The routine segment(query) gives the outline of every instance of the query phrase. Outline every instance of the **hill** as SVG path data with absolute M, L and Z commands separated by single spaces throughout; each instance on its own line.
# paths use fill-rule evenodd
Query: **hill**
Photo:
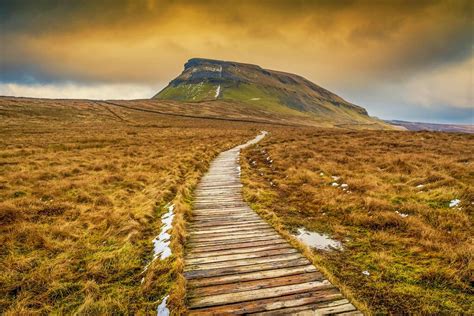
M 474 134 L 474 125 L 454 124 L 442 124 L 432 123 L 416 122 L 412 122 L 396 120 L 390 120 L 385 122 L 392 124 L 396 126 L 400 126 L 408 130 L 413 131 L 423 131 L 421 130 L 429 131 L 450 132 L 454 132 L 467 133 Z
M 225 61 L 196 58 L 192 58 L 184 66 L 184 71 L 157 94 L 152 98 L 162 100 L 172 100 L 192 102 L 213 101 L 227 101 L 249 106 L 271 112 L 311 118 L 315 125 L 324 126 L 332 126 L 340 124 L 374 126 L 378 128 L 389 128 L 390 125 L 369 116 L 366 110 L 345 100 L 333 93 L 321 87 L 298 75 L 271 70 L 264 69 L 256 65 Z

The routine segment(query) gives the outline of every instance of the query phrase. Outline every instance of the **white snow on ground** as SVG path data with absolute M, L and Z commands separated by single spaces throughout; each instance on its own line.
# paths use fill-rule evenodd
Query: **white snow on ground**
M 451 208 L 456 206 L 460 204 L 461 200 L 457 199 L 454 199 L 450 201 L 449 207 L 451 207 Z
M 371 276 L 370 275 L 369 271 L 365 270 L 366 271 L 362 271 L 362 275 L 363 274 L 367 276 Z
M 402 213 L 398 211 L 395 211 L 395 213 L 396 213 L 403 218 L 409 217 L 408 216 L 408 214 Z
M 170 236 L 168 232 L 172 227 L 172 221 L 174 217 L 174 205 L 172 204 L 168 206 L 168 212 L 163 215 L 161 219 L 162 223 L 161 233 L 153 240 L 154 246 L 154 259 L 159 256 L 161 260 L 165 259 L 171 255 L 171 250 L 169 246 L 170 244 Z
M 216 90 L 215 97 L 216 98 L 218 98 L 219 94 L 220 94 L 221 86 L 222 85 L 219 85 Z
M 259 100 L 261 99 L 259 98 L 251 98 L 250 100 L 254 101 Z
M 157 309 L 157 315 L 160 316 L 169 316 L 170 314 L 170 312 L 168 308 L 167 309 L 167 304 L 168 294 L 162 301 L 159 305 Z
M 425 186 L 422 184 L 420 184 L 415 187 L 417 188 L 422 188 Z
M 170 246 L 170 237 L 169 231 L 172 227 L 172 221 L 174 217 L 174 204 L 168 204 L 167 206 L 168 212 L 164 214 L 161 218 L 162 226 L 160 232 L 160 234 L 153 239 L 154 251 L 152 260 L 147 264 L 142 272 L 142 274 L 146 272 L 151 263 L 159 257 L 161 261 L 162 260 L 168 258 L 172 254 Z M 144 283 L 144 278 L 142 278 L 141 282 Z
M 340 185 L 338 183 L 334 182 L 331 184 L 333 187 L 337 187 Z
M 341 188 L 348 188 L 348 184 L 344 183 L 342 185 L 341 183 Z

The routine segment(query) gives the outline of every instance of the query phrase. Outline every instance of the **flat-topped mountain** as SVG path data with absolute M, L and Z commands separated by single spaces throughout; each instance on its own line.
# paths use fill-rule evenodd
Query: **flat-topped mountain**
M 221 100 L 234 101 L 247 104 L 270 111 L 283 112 L 295 114 L 296 112 L 335 123 L 355 123 L 370 124 L 375 121 L 379 124 L 384 124 L 368 116 L 367 111 L 363 108 L 352 103 L 298 75 L 277 71 L 264 69 L 257 65 L 226 61 L 197 58 L 192 58 L 184 66 L 184 71 L 155 96 L 154 99 L 187 101 L 202 101 Z

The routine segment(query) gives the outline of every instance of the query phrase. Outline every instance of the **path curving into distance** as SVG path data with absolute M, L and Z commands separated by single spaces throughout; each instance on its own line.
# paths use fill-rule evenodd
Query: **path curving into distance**
M 187 280 L 187 303 L 189 315 L 225 315 L 248 314 L 269 315 L 324 315 L 329 314 L 362 315 L 316 268 L 249 207 L 243 200 L 241 190 L 239 158 L 240 150 L 256 143 L 265 137 L 266 131 L 245 144 L 233 148 L 218 155 L 212 163 L 207 173 L 201 180 L 195 192 L 194 216 L 189 229 L 190 236 L 185 258 L 185 276 Z

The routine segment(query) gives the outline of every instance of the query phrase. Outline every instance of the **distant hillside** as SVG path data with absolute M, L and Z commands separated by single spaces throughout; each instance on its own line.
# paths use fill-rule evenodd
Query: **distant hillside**
M 425 130 L 430 131 L 455 132 L 468 133 L 474 134 L 474 125 L 449 124 L 421 123 L 423 122 L 411 122 L 396 120 L 387 120 L 386 122 L 394 125 L 403 127 L 408 130 L 415 131 Z
M 367 126 L 374 125 L 380 128 L 389 128 L 389 125 L 369 116 L 365 109 L 346 101 L 340 97 L 300 76 L 282 72 L 264 69 L 259 66 L 234 62 L 195 58 L 189 60 L 184 66 L 184 71 L 159 93 L 153 97 L 154 99 L 196 102 L 218 100 L 232 101 L 268 111 L 310 117 L 317 123 L 324 126 L 345 125 L 362 125 Z

